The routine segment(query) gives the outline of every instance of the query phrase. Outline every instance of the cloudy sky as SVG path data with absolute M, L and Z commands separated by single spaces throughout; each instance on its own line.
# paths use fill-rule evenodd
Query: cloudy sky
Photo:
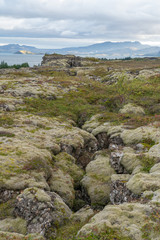
M 25 44 L 43 48 L 59 48 L 69 46 L 83 46 L 98 42 L 109 41 L 116 41 L 137 40 L 148 44 L 160 46 L 160 1 L 156 0 L 0 0 L 0 45 L 4 44 L 13 43 Z

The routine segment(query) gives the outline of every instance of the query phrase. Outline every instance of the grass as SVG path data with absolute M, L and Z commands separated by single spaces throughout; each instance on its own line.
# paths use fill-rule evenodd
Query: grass
M 134 82 L 128 83 L 125 78 L 121 78 L 117 84 L 106 86 L 102 83 L 98 83 L 94 81 L 86 81 L 84 85 L 79 86 L 77 90 L 72 90 L 67 93 L 63 95 L 63 98 L 54 100 L 40 99 L 41 98 L 35 99 L 30 98 L 25 100 L 25 110 L 39 115 L 53 117 L 58 116 L 62 116 L 73 120 L 79 124 L 80 126 L 93 115 L 99 113 L 103 113 L 103 120 L 107 120 L 116 123 L 125 123 L 129 125 L 134 125 L 135 127 L 142 126 L 157 120 L 157 116 L 150 113 L 150 107 L 158 102 L 159 97 L 160 87 L 156 86 L 149 91 L 148 85 L 146 88 L 144 83 L 141 83 L 141 87 L 137 91 L 137 80 Z M 129 114 L 122 114 L 118 113 L 119 109 L 123 107 L 126 103 L 131 102 L 144 107 L 147 114 L 146 116 L 137 116 Z M 142 100 L 146 99 L 146 102 Z

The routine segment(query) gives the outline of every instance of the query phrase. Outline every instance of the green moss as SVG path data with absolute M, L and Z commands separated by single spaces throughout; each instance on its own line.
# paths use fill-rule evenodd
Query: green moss
M 13 216 L 14 207 L 15 199 L 12 199 L 4 203 L 1 203 L 0 206 L 0 219 L 4 219 L 4 218 Z
M 0 115 L 0 127 L 9 126 L 13 125 L 14 121 L 13 118 L 10 117 L 6 114 L 2 114 L 4 115 Z
M 138 156 L 138 160 L 139 159 L 142 166 L 141 172 L 142 171 L 148 173 L 149 173 L 150 169 L 154 166 L 155 162 L 155 160 L 151 158 L 147 157 L 146 156 L 142 154 L 143 155 Z
M 7 156 L 8 154 L 9 153 L 3 152 L 0 150 L 0 156 Z
M 153 141 L 153 140 L 149 138 L 144 138 L 146 139 L 143 139 L 142 143 L 144 147 L 148 149 L 149 150 L 154 144 L 155 146 L 155 141 Z
M 14 134 L 9 132 L 1 131 L 0 132 L 0 137 L 14 137 L 16 135 Z

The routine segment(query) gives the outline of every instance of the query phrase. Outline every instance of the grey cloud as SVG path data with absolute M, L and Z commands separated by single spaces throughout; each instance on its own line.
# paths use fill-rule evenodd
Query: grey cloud
M 160 3 L 156 0 L 79 0 L 13 0 L 0 0 L 0 25 L 0 37 L 17 37 L 46 38 L 64 38 L 87 39 L 122 40 L 136 40 L 147 39 L 150 35 L 149 39 L 156 37 L 156 42 L 159 37 L 160 27 L 160 14 L 159 16 Z

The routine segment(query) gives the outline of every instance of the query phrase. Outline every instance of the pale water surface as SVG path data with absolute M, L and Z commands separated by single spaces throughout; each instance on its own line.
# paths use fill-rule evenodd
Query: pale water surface
M 27 62 L 28 62 L 29 66 L 32 67 L 35 65 L 37 66 L 41 64 L 42 59 L 43 55 L 32 55 L 16 54 L 0 53 L 0 64 L 2 60 L 3 61 L 7 63 L 9 65 L 17 64 L 21 64 Z

